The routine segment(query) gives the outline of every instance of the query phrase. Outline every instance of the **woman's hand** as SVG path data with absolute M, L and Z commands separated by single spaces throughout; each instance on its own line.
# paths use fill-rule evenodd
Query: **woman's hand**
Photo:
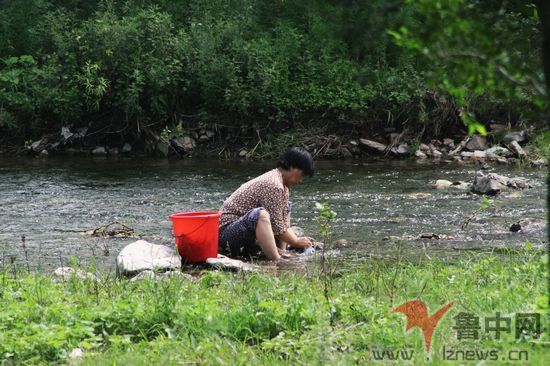
M 304 248 L 308 248 L 312 246 L 313 244 L 310 238 L 308 237 L 299 237 L 295 242 L 291 244 L 292 246 L 292 247 L 301 249 Z

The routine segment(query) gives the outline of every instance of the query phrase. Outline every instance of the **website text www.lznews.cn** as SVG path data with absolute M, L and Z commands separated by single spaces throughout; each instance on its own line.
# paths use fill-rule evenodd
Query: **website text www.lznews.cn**
M 441 360 L 444 361 L 505 361 L 511 362 L 516 361 L 529 361 L 528 351 L 514 349 L 508 350 L 486 349 L 476 349 L 478 348 L 469 349 L 463 348 L 459 349 L 443 346 L 441 354 Z M 397 349 L 391 350 L 387 349 L 383 350 L 372 349 L 371 354 L 372 360 L 378 361 L 405 360 L 412 360 L 415 353 L 415 349 Z

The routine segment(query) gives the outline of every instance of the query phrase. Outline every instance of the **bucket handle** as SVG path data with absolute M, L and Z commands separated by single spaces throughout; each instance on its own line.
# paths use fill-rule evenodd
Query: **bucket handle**
M 203 223 L 198 227 L 194 230 L 189 233 L 180 235 L 174 235 L 174 237 L 180 239 L 178 238 L 183 238 L 190 235 L 199 230 L 203 227 L 210 218 L 211 217 L 205 217 L 205 219 Z

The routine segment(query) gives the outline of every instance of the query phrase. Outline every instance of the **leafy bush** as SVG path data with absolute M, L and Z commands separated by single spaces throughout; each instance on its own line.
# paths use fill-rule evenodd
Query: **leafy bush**
M 411 106 L 420 104 L 428 86 L 425 80 L 427 71 L 456 76 L 441 85 L 443 89 L 464 91 L 462 85 L 472 85 L 472 92 L 477 95 L 487 92 L 505 106 L 507 98 L 529 104 L 535 96 L 525 88 L 514 88 L 510 93 L 498 92 L 506 83 L 493 72 L 485 90 L 481 78 L 474 79 L 477 63 L 460 63 L 447 70 L 445 64 L 424 62 L 421 55 L 413 55 L 394 44 L 386 29 L 416 29 L 420 12 L 433 27 L 442 26 L 428 1 L 391 6 L 381 0 L 367 2 L 291 1 L 277 2 L 262 0 L 204 2 L 196 0 L 172 2 L 154 0 L 117 2 L 106 0 L 85 2 L 44 0 L 28 0 L 16 6 L 12 1 L 0 4 L 0 25 L 5 36 L 0 42 L 0 130 L 26 138 L 56 131 L 62 126 L 93 125 L 95 130 L 136 134 L 142 121 L 151 121 L 159 133 L 167 126 L 177 125 L 187 115 L 204 125 L 224 119 L 224 124 L 248 125 L 252 120 L 261 128 L 276 120 L 272 127 L 295 121 L 307 121 L 323 118 L 334 121 L 357 119 L 360 127 L 379 127 L 401 123 L 423 123 Z M 537 60 L 535 17 L 520 6 L 506 12 L 505 19 L 498 21 L 495 32 L 506 34 L 513 32 L 530 37 L 529 53 L 522 52 L 516 34 L 506 44 L 511 56 L 508 63 L 504 53 L 491 54 L 498 62 L 532 72 Z M 458 43 L 449 45 L 451 51 L 467 41 L 477 28 L 461 35 L 455 31 L 464 25 L 477 27 L 496 16 L 498 9 L 477 2 L 468 6 L 468 15 L 479 7 L 487 14 L 471 20 L 456 19 L 447 23 Z M 430 31 L 426 44 L 442 48 L 446 39 Z M 491 35 L 481 37 L 479 47 L 493 51 Z M 403 41 L 411 43 L 410 34 L 393 32 Z

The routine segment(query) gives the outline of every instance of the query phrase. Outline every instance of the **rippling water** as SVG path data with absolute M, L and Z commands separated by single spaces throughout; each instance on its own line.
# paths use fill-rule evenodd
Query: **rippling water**
M 10 256 L 25 257 L 20 239 L 24 234 L 28 255 L 33 266 L 49 267 L 67 263 L 74 256 L 85 259 L 95 254 L 101 266 L 113 266 L 117 252 L 134 239 L 94 238 L 81 235 L 78 231 L 91 230 L 112 221 L 119 221 L 132 227 L 148 241 L 172 245 L 171 224 L 168 217 L 171 213 L 198 210 L 217 210 L 225 198 L 242 183 L 271 168 L 271 164 L 206 161 L 183 161 L 120 159 L 42 159 L 0 158 L 0 259 Z M 416 235 L 429 232 L 452 237 L 439 240 L 428 239 L 414 240 L 406 244 L 411 251 L 421 250 L 425 253 L 447 253 L 465 249 L 482 250 L 523 245 L 528 241 L 536 245 L 546 245 L 546 233 L 543 227 L 529 234 L 508 232 L 510 225 L 519 219 L 529 218 L 545 222 L 546 214 L 546 199 L 545 170 L 519 169 L 508 166 L 495 166 L 492 171 L 509 176 L 521 176 L 529 179 L 534 188 L 498 197 L 500 204 L 477 215 L 463 232 L 460 225 L 481 203 L 481 197 L 459 189 L 435 190 L 430 186 L 437 179 L 472 182 L 477 167 L 451 164 L 422 164 L 401 161 L 397 162 L 318 162 L 316 175 L 290 191 L 293 204 L 293 224 L 300 226 L 311 236 L 317 236 L 315 201 L 327 200 L 338 215 L 334 225 L 334 239 L 345 238 L 350 244 L 340 252 L 359 258 L 377 249 L 394 245 L 392 240 L 383 240 L 389 236 Z

